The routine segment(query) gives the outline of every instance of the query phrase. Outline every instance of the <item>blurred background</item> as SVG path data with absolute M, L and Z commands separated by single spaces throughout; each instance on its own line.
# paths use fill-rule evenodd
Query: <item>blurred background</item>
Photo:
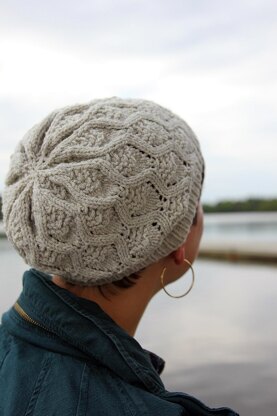
M 11 153 L 26 131 L 55 108 L 110 96 L 150 99 L 168 108 L 185 119 L 199 137 L 206 162 L 206 175 L 202 199 L 206 213 L 204 234 L 199 259 L 196 263 L 196 286 L 187 298 L 175 301 L 161 293 L 151 303 L 135 338 L 146 348 L 152 349 L 167 361 L 162 380 L 169 389 L 184 391 L 197 396 L 211 406 L 226 405 L 233 407 L 243 415 L 275 415 L 277 410 L 277 366 L 276 362 L 277 340 L 276 328 L 277 262 L 277 125 L 276 121 L 277 93 L 277 2 L 273 0 L 212 1 L 184 0 L 129 0 L 59 1 L 9 0 L 0 3 L 0 196 L 3 190 Z M 27 268 L 5 237 L 3 226 L 0 221 L 0 269 L 2 281 L 0 299 L 0 314 L 12 304 L 20 290 L 22 272 Z M 171 290 L 183 292 L 186 282 L 178 281 Z

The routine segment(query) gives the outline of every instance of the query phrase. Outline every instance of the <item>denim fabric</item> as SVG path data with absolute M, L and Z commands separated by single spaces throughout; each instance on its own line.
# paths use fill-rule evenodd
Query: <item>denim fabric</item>
M 171 393 L 166 390 L 159 375 L 165 363 L 160 357 L 142 348 L 139 343 L 122 329 L 94 302 L 82 300 L 52 283 L 50 276 L 31 268 L 23 274 L 23 290 L 18 299 L 18 303 L 28 316 L 41 325 L 38 326 L 26 320 L 12 307 L 3 315 L 0 330 L 0 416 L 72 416 L 82 416 L 86 415 L 107 416 L 163 415 L 172 416 L 182 415 L 189 416 L 234 416 L 238 414 L 227 408 L 211 409 L 195 398 L 184 393 Z

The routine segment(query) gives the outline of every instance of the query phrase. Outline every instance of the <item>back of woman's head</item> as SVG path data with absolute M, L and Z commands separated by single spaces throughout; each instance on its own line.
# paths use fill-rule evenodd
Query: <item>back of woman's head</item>
M 204 164 L 197 138 L 184 120 L 166 109 L 150 101 L 137 99 L 122 99 L 114 97 L 92 101 L 86 104 L 70 106 L 54 111 L 28 131 L 12 154 L 3 197 L 3 210 L 5 230 L 9 239 L 27 264 L 44 272 L 61 276 L 67 281 L 75 284 L 90 286 L 120 281 L 164 257 L 177 248 L 186 240 L 195 215 L 201 192 Z

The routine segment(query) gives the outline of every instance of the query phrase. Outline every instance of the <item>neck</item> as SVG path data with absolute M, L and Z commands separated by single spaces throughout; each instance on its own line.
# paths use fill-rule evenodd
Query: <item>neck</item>
M 112 287 L 107 286 L 108 290 L 103 292 L 105 296 L 101 293 L 97 287 L 84 287 L 68 284 L 65 280 L 58 276 L 54 276 L 52 279 L 53 283 L 61 287 L 82 298 L 96 302 L 113 320 L 131 336 L 134 336 L 138 325 L 149 302 L 156 292 L 160 289 L 152 282 L 156 283 L 156 279 L 147 279 L 146 276 L 140 278 L 133 287 L 126 289 L 120 289 L 114 286 Z

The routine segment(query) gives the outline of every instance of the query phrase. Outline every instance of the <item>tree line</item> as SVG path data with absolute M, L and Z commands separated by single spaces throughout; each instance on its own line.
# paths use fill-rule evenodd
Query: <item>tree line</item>
M 253 212 L 266 211 L 268 212 L 273 211 L 277 211 L 277 199 L 267 199 L 252 198 L 244 200 L 226 200 L 213 204 L 203 204 L 204 212 L 209 213 L 232 212 Z

